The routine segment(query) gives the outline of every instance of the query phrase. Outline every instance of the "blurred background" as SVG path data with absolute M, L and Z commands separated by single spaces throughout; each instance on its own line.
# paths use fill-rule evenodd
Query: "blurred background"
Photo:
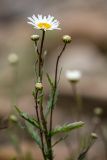
M 27 24 L 27 17 L 39 14 L 46 15 L 50 14 L 60 21 L 60 25 L 61 31 L 47 31 L 45 42 L 45 48 L 47 49 L 47 53 L 45 67 L 46 70 L 52 77 L 54 74 L 56 58 L 63 45 L 62 38 L 63 34 L 69 34 L 72 38 L 72 43 L 67 46 L 66 50 L 61 59 L 60 64 L 60 69 L 62 66 L 61 80 L 60 78 L 58 106 L 55 110 L 54 119 L 54 124 L 59 124 L 76 120 L 75 116 L 75 100 L 73 96 L 72 84 L 66 78 L 65 74 L 68 69 L 75 70 L 80 70 L 82 74 L 82 77 L 80 81 L 77 85 L 77 91 L 80 98 L 81 96 L 82 106 L 81 115 L 79 120 L 82 120 L 86 122 L 85 133 L 91 133 L 96 123 L 99 127 L 98 133 L 99 137 L 95 145 L 91 149 L 88 156 L 90 160 L 96 159 L 103 160 L 107 159 L 107 120 L 107 108 L 106 110 L 107 102 L 107 31 L 107 0 L 74 0 L 68 0 L 64 1 L 58 0 L 51 1 L 45 0 L 23 0 L 19 1 L 13 0 L 0 0 L 0 116 L 5 122 L 11 112 L 13 104 L 17 104 L 23 110 L 33 114 L 34 104 L 32 95 L 32 91 L 34 84 L 34 61 L 35 56 L 33 43 L 30 39 L 31 34 L 41 34 L 41 32 L 34 30 L 31 26 Z M 11 159 L 16 153 L 10 139 L 11 132 L 4 129 L 0 131 L 0 160 Z M 39 150 L 35 149 L 35 145 L 29 137 L 23 133 L 15 130 L 16 134 L 18 132 L 19 138 L 21 140 L 20 144 L 23 152 L 31 151 L 35 156 L 35 160 L 41 159 L 41 155 Z M 69 157 L 70 151 L 72 154 L 72 144 L 69 142 L 72 141 L 72 134 L 67 142 L 58 145 L 56 148 L 55 159 L 59 159 L 63 160 Z M 8 61 L 8 57 L 11 53 L 17 53 L 19 60 L 18 65 L 13 68 Z M 95 108 L 99 108 L 104 111 L 100 117 L 97 114 L 97 121 L 96 118 L 96 112 L 94 112 Z M 46 94 L 48 97 L 49 91 L 48 86 L 44 83 L 46 90 Z M 75 146 L 75 142 L 73 142 L 73 146 Z

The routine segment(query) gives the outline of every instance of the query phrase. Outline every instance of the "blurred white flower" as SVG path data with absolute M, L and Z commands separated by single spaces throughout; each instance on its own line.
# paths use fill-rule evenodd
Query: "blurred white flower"
M 66 77 L 69 81 L 74 82 L 78 82 L 81 78 L 82 75 L 80 71 L 78 70 L 70 70 L 66 71 Z
M 48 17 L 44 16 L 43 18 L 42 15 L 38 15 L 37 18 L 34 14 L 32 17 L 28 17 L 28 20 L 29 18 L 30 22 L 27 22 L 35 27 L 34 28 L 38 29 L 42 29 L 46 31 L 47 30 L 51 30 L 60 29 L 59 27 L 58 29 L 59 23 L 60 22 L 56 20 L 56 18 L 55 20 L 53 16 L 48 15 Z
M 19 59 L 17 55 L 18 54 L 12 53 L 8 56 L 8 60 L 10 64 L 14 64 L 18 63 Z
M 9 117 L 9 119 L 13 122 L 17 122 L 18 120 L 16 116 L 17 115 L 11 114 Z
M 103 113 L 103 109 L 100 107 L 96 107 L 94 110 L 95 115 L 99 116 Z

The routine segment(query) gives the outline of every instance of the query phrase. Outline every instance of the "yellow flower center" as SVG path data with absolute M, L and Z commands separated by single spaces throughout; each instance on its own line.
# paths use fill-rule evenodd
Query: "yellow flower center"
M 39 22 L 38 27 L 43 29 L 47 29 L 51 28 L 51 24 L 47 23 L 46 23 L 42 22 L 44 23 L 40 23 Z

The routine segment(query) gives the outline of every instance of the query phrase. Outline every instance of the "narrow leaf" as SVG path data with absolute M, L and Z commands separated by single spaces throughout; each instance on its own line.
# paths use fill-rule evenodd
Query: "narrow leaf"
M 76 122 L 68 124 L 64 124 L 63 126 L 59 126 L 52 130 L 54 131 L 51 132 L 52 136 L 58 133 L 68 132 L 81 127 L 84 125 L 84 122 L 80 121 L 81 122 Z
M 40 126 L 36 120 L 30 116 L 25 112 L 22 112 L 19 108 L 15 106 L 16 109 L 21 117 L 30 123 L 34 126 L 38 128 L 40 128 Z
M 86 142 L 84 142 L 84 145 L 77 159 L 78 160 L 85 160 L 88 152 L 89 150 L 95 142 L 98 137 L 97 136 L 95 133 L 92 133 L 89 137 L 89 139 L 86 139 Z M 85 144 L 86 144 L 86 145 L 85 146 Z
M 52 89 L 54 88 L 54 84 L 51 79 L 48 73 L 46 73 L 47 78 L 50 85 Z
M 50 112 L 50 111 L 52 107 L 52 105 L 55 106 L 55 105 L 57 101 L 58 93 L 59 92 L 55 91 L 55 96 L 53 96 L 54 92 L 54 89 L 53 91 L 52 89 L 51 94 L 49 97 L 48 103 L 47 104 L 45 113 L 45 117 L 47 117 Z M 52 103 L 53 103 L 53 104 L 52 104 Z
M 39 136 L 37 132 L 38 131 L 35 131 L 33 126 L 28 122 L 26 122 L 26 126 L 28 131 L 31 136 L 35 141 L 37 145 L 41 148 L 41 141 Z

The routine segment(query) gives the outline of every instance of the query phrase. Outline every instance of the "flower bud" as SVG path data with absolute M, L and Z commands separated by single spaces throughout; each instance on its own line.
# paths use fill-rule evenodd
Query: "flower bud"
M 71 41 L 71 36 L 67 35 L 64 35 L 62 38 L 63 42 L 66 43 L 70 43 Z
M 98 137 L 96 133 L 91 133 L 92 140 L 93 139 L 97 139 Z
M 17 55 L 18 54 L 13 53 L 8 56 L 8 60 L 11 65 L 14 65 L 18 63 L 19 59 Z
M 70 82 L 74 83 L 78 82 L 81 78 L 82 75 L 80 71 L 76 70 L 68 70 L 66 73 L 66 77 Z
M 98 107 L 94 109 L 94 114 L 98 116 L 100 116 L 103 112 L 102 108 Z
M 32 41 L 38 41 L 40 37 L 38 36 L 40 35 L 32 35 L 31 38 Z
M 17 121 L 17 117 L 13 114 L 11 115 L 10 115 L 9 119 L 13 122 L 15 122 L 16 123 Z
M 43 87 L 42 83 L 38 82 L 35 84 L 35 88 L 39 90 L 41 90 Z

